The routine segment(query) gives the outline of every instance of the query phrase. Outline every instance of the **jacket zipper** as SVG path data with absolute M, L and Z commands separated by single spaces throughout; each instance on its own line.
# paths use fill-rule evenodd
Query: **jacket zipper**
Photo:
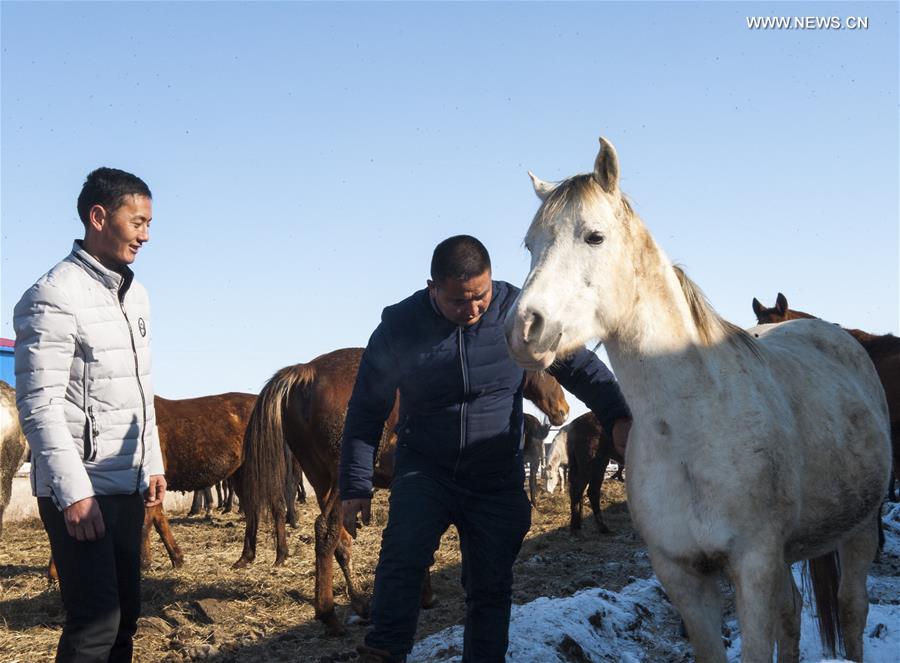
M 467 367 L 467 359 L 463 335 L 463 328 L 458 326 L 457 331 L 464 390 L 463 395 L 463 400 L 460 411 L 460 445 L 456 463 L 454 469 L 454 478 L 458 469 L 465 446 L 467 422 L 466 419 L 467 401 L 469 394 L 469 379 Z
M 85 415 L 85 421 L 83 447 L 83 461 L 90 461 L 93 453 L 93 435 L 94 427 L 90 410 L 88 393 L 89 375 L 87 358 L 85 358 L 83 370 L 83 411 Z
M 98 445 L 96 441 L 99 435 L 99 430 L 96 423 L 93 410 L 93 406 L 89 404 L 87 411 L 90 429 L 91 452 L 88 458 L 86 453 L 86 459 L 92 461 L 96 460 L 98 449 Z
M 136 377 L 142 401 L 143 421 L 141 432 L 141 460 L 138 468 L 135 493 L 140 493 L 140 481 L 143 470 L 145 455 L 145 432 L 147 424 L 147 413 L 146 398 L 140 378 L 139 365 L 134 337 L 133 330 L 124 307 L 124 303 L 120 299 L 120 307 L 128 327 L 133 353 Z

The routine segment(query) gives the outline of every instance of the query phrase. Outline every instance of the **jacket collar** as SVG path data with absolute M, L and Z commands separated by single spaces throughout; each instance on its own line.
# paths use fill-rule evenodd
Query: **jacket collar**
M 119 271 L 111 270 L 104 266 L 84 249 L 82 241 L 76 239 L 73 243 L 73 247 L 70 256 L 72 260 L 80 265 L 92 276 L 102 283 L 116 294 L 120 301 L 123 300 L 134 278 L 134 272 L 126 265 L 122 265 Z

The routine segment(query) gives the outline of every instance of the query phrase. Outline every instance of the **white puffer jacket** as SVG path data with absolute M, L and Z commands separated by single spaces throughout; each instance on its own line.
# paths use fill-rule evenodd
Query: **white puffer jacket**
M 20 422 L 32 451 L 31 485 L 35 495 L 52 497 L 60 509 L 92 495 L 128 494 L 147 489 L 150 475 L 163 474 L 150 373 L 150 320 L 148 295 L 127 267 L 123 275 L 105 268 L 75 241 L 72 253 L 29 288 L 14 309 L 16 391 Z

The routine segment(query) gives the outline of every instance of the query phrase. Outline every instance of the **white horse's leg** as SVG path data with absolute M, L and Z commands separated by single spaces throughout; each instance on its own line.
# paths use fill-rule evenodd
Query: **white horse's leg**
M 727 659 L 721 631 L 721 595 L 716 574 L 702 574 L 675 562 L 662 555 L 650 553 L 653 569 L 663 586 L 668 596 L 684 621 L 697 663 L 724 663 Z
M 878 547 L 878 520 L 880 513 L 876 511 L 875 516 L 861 526 L 856 534 L 843 542 L 838 549 L 840 561 L 841 578 L 838 591 L 839 612 L 847 660 L 863 662 L 863 633 L 866 622 L 869 604 L 866 582 L 867 574 Z
M 785 565 L 785 570 L 779 593 L 780 598 L 779 615 L 777 626 L 777 663 L 798 663 L 800 652 L 799 646 L 802 604 L 802 596 L 798 590 L 794 581 L 790 565 Z
M 742 663 L 772 663 L 776 635 L 782 601 L 784 576 L 786 563 L 776 550 L 769 548 L 755 548 L 744 552 L 740 555 L 732 557 L 731 573 L 735 588 L 735 599 L 742 640 Z

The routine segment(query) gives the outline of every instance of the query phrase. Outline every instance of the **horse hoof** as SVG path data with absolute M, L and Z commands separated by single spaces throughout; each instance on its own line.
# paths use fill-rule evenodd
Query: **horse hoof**
M 286 560 L 287 556 L 283 556 L 285 557 L 277 557 L 273 565 L 275 567 L 280 567 L 285 565 Z
M 183 557 L 178 557 L 176 558 L 171 560 L 171 561 L 173 568 L 178 569 L 182 567 L 183 567 L 184 563 Z
M 341 637 L 346 635 L 346 630 L 342 624 L 337 619 L 333 614 L 329 619 L 325 620 L 326 635 L 329 637 Z
M 250 564 L 251 564 L 253 560 L 242 557 L 232 565 L 232 569 L 241 569 L 245 568 Z
M 356 618 L 356 621 L 359 621 L 367 623 L 370 617 L 370 607 L 368 602 L 363 602 L 355 603 L 351 602 L 352 615 L 349 615 L 345 621 L 349 624 L 352 618 Z

